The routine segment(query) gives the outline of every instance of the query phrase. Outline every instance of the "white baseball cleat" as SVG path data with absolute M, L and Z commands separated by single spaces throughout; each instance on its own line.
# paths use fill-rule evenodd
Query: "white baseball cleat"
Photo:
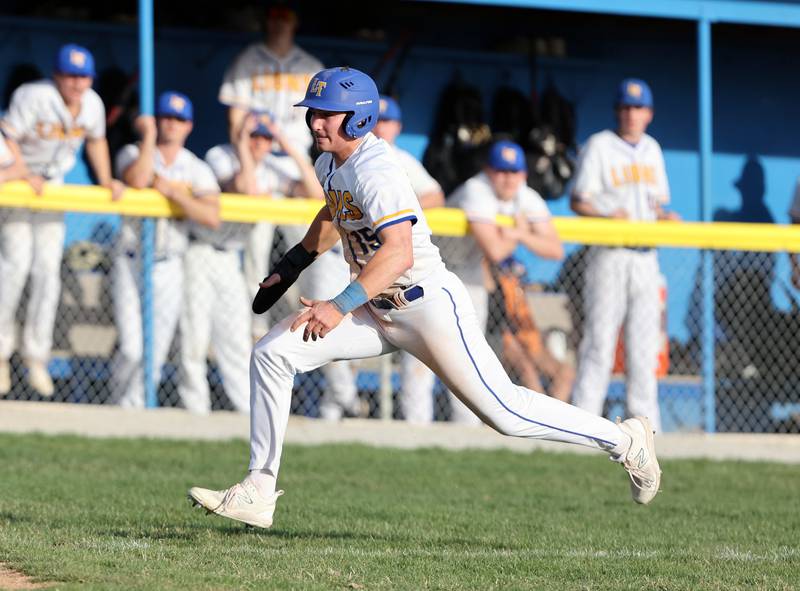
M 188 496 L 195 506 L 202 507 L 208 511 L 255 527 L 266 528 L 271 527 L 278 497 L 283 495 L 284 491 L 280 490 L 268 497 L 264 497 L 250 480 L 246 480 L 225 490 L 218 491 L 196 487 L 192 487 L 188 492 Z
M 631 482 L 631 493 L 634 501 L 641 504 L 649 504 L 659 491 L 661 472 L 655 451 L 654 438 L 654 431 L 649 420 L 645 417 L 633 417 L 619 424 L 620 429 L 632 439 L 631 445 L 623 460 L 622 464 L 629 474 Z
M 27 363 L 28 373 L 28 381 L 31 387 L 43 397 L 51 397 L 54 393 L 54 384 L 45 364 L 40 361 L 32 361 Z

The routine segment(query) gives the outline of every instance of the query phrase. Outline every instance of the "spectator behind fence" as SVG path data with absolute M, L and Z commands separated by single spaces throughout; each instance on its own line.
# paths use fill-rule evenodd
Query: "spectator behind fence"
M 393 149 L 399 163 L 407 174 L 413 189 L 423 209 L 444 206 L 444 195 L 440 185 L 426 170 L 419 161 L 408 152 L 395 146 L 396 137 L 402 132 L 402 112 L 398 103 L 392 97 L 380 96 L 379 120 L 373 130 L 374 135 L 386 141 Z M 401 351 L 401 382 L 400 405 L 403 416 L 407 421 L 414 423 L 429 423 L 434 419 L 433 396 L 433 389 L 435 382 L 435 375 L 427 366 L 406 351 Z
M 543 199 L 526 184 L 527 168 L 524 152 L 518 144 L 508 141 L 497 141 L 491 145 L 484 170 L 459 187 L 449 198 L 451 204 L 464 210 L 472 237 L 465 255 L 453 269 L 464 283 L 474 303 L 480 326 L 486 331 L 489 305 L 484 266 L 504 268 L 510 265 L 510 260 L 517 246 L 523 245 L 540 257 L 557 260 L 563 258 L 563 247 L 551 219 L 550 213 Z M 536 384 L 541 392 L 541 384 L 535 369 L 528 359 L 518 349 L 504 351 L 506 362 L 518 369 L 526 366 L 528 372 L 520 372 L 526 388 Z M 471 413 L 460 401 L 451 396 L 454 421 L 466 421 Z M 516 224 L 512 227 L 498 225 L 496 215 L 506 215 L 514 218 Z
M 14 92 L 9 109 L 0 125 L 12 152 L 19 157 L 25 169 L 23 175 L 37 194 L 41 194 L 45 184 L 62 184 L 64 175 L 75 165 L 77 152 L 86 139 L 86 153 L 98 183 L 111 190 L 114 198 L 122 194 L 123 185 L 112 179 L 109 151 L 105 135 L 105 115 L 102 101 L 91 88 L 95 72 L 94 58 L 88 49 L 72 44 L 60 47 L 55 60 L 53 78 L 23 84 Z M 65 234 L 63 213 L 14 209 L 5 214 L 2 226 L 0 301 L 0 390 L 10 386 L 10 358 L 15 346 L 14 320 L 25 284 L 30 274 L 31 287 L 22 339 L 21 353 L 28 370 L 28 382 L 41 396 L 52 396 L 54 388 L 47 366 L 51 352 L 55 319 L 60 293 L 60 270 Z
M 305 109 L 294 108 L 293 105 L 303 99 L 307 85 L 313 75 L 323 67 L 321 62 L 295 44 L 295 34 L 299 24 L 298 14 L 289 2 L 272 1 L 266 10 L 264 16 L 265 36 L 263 40 L 250 45 L 241 52 L 227 69 L 218 95 L 219 101 L 228 107 L 229 140 L 235 144 L 246 115 L 251 110 L 269 112 L 292 144 L 307 152 L 311 146 L 312 138 L 305 121 Z M 293 169 L 293 162 L 287 158 L 286 165 Z
M 122 179 L 130 186 L 137 189 L 152 187 L 173 204 L 180 207 L 188 220 L 210 228 L 219 227 L 219 188 L 209 166 L 183 146 L 193 127 L 193 107 L 190 99 L 181 93 L 169 91 L 159 95 L 155 117 L 141 114 L 134 123 L 142 139 L 138 145 L 130 144 L 122 148 L 116 159 L 117 169 Z M 116 245 L 113 266 L 112 294 L 115 320 L 119 335 L 118 349 L 112 365 L 112 400 L 125 407 L 140 407 L 144 405 L 143 342 L 140 291 L 141 279 L 140 220 L 128 218 L 123 221 Z M 152 269 L 153 303 L 153 362 L 155 383 L 159 384 L 162 366 L 166 359 L 178 322 L 183 292 L 183 260 L 187 247 L 187 222 L 171 218 L 163 218 L 156 221 L 154 263 Z
M 240 256 L 250 234 L 263 229 L 258 226 L 224 222 L 218 231 L 194 224 L 189 234 L 190 242 L 185 261 L 185 298 L 181 320 L 181 350 L 182 380 L 178 390 L 184 406 L 193 412 L 206 413 L 211 410 L 207 372 L 206 356 L 211 343 L 222 375 L 224 391 L 238 412 L 249 412 L 249 363 L 252 328 L 250 302 L 267 270 L 266 266 L 255 270 L 246 252 L 243 271 Z M 322 199 L 322 190 L 312 168 L 303 155 L 286 140 L 279 130 L 265 114 L 253 114 L 244 121 L 236 145 L 226 144 L 213 147 L 205 157 L 223 190 L 268 198 L 275 191 L 279 196 L 301 194 Z M 299 164 L 304 180 L 303 184 L 295 182 L 274 164 L 275 158 L 271 151 L 273 139 Z M 273 226 L 263 222 L 267 229 L 271 239 Z
M 656 249 L 647 247 L 591 247 L 588 254 L 584 292 L 584 328 L 579 352 L 578 371 L 573 396 L 573 404 L 598 415 L 602 413 L 620 328 L 624 321 L 625 363 L 627 374 L 627 415 L 646 415 L 658 431 L 661 427 L 656 373 L 660 340 L 660 274 Z M 642 80 L 626 79 L 620 84 L 614 106 L 617 120 L 617 131 L 606 130 L 590 136 L 580 155 L 571 196 L 571 207 L 578 215 L 648 222 L 679 219 L 677 215 L 664 209 L 669 200 L 669 190 L 662 151 L 657 141 L 645 133 L 653 117 L 653 98 L 649 86 Z

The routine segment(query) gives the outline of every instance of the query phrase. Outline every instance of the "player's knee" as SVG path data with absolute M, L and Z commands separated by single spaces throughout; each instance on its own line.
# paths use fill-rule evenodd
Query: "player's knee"
M 259 340 L 253 348 L 251 356 L 251 370 L 259 372 L 268 371 L 266 372 L 282 371 L 294 373 L 294 368 L 292 362 L 286 354 L 286 347 L 280 345 L 280 339 L 271 331 Z

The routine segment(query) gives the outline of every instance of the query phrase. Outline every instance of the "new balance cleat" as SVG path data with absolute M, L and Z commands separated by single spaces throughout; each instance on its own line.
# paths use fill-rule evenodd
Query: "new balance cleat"
M 271 527 L 277 499 L 285 493 L 281 489 L 268 497 L 264 497 L 252 482 L 246 480 L 225 490 L 218 491 L 196 487 L 192 487 L 188 492 L 188 496 L 195 506 L 204 508 L 207 512 L 212 513 L 256 527 L 265 528 Z
M 620 429 L 631 438 L 631 445 L 622 462 L 630 477 L 631 485 L 631 493 L 634 501 L 641 504 L 649 504 L 659 491 L 661 472 L 655 451 L 654 438 L 654 431 L 647 417 L 633 417 L 619 424 Z

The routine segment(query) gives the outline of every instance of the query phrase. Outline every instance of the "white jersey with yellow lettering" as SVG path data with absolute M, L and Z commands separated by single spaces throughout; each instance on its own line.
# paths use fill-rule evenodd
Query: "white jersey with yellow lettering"
M 71 170 L 75 163 L 77 153 L 85 139 L 101 138 L 105 136 L 105 111 L 102 101 L 95 91 L 90 88 L 82 95 L 80 113 L 73 119 L 53 80 L 41 80 L 21 85 L 13 94 L 9 108 L 2 121 L 3 132 L 18 143 L 23 159 L 30 171 L 52 182 L 61 183 L 65 174 Z
M 316 172 L 326 194 L 326 202 L 342 238 L 345 256 L 353 276 L 357 276 L 374 255 L 380 246 L 379 232 L 388 226 L 411 220 L 414 255 L 414 265 L 385 291 L 388 295 L 421 281 L 433 274 L 445 270 L 437 247 L 430 241 L 431 231 L 405 172 L 399 164 L 390 145 L 369 133 L 341 167 L 336 166 L 332 155 L 328 153 L 321 155 L 315 165 Z
M 218 96 L 221 103 L 247 110 L 268 111 L 291 142 L 305 151 L 311 146 L 312 138 L 305 121 L 305 109 L 292 106 L 304 98 L 307 86 L 313 75 L 324 67 L 320 61 L 296 45 L 283 57 L 276 55 L 262 42 L 256 42 L 244 49 L 227 69 Z
M 160 150 L 156 149 L 155 154 L 154 173 L 172 183 L 188 188 L 196 198 L 219 193 L 219 187 L 210 167 L 186 148 L 181 148 L 174 162 L 167 165 L 163 159 Z M 155 246 L 155 259 L 183 255 L 188 244 L 187 223 L 182 220 L 161 218 L 156 221 Z M 140 219 L 124 218 L 117 245 L 123 250 L 134 252 L 138 251 L 140 231 Z M 116 160 L 116 169 L 121 178 L 124 171 L 134 163 L 139 155 L 139 146 L 135 144 L 128 144 L 119 151 Z
M 574 404 L 596 414 L 602 413 L 620 329 L 624 325 L 625 335 L 627 386 L 627 414 L 648 416 L 656 429 L 660 429 L 660 410 L 658 405 L 656 368 L 660 343 L 660 325 L 661 317 L 659 293 L 661 278 L 656 250 L 651 248 L 613 248 L 596 246 L 590 248 L 587 257 L 584 292 L 584 330 L 579 352 L 578 370 L 572 398 Z M 573 200 L 589 202 L 604 216 L 622 208 L 627 212 L 628 220 L 651 223 L 657 219 L 659 207 L 669 202 L 669 190 L 662 151 L 656 140 L 645 134 L 636 145 L 629 144 L 615 133 L 607 130 L 591 136 L 579 157 L 572 194 Z
M 601 213 L 608 214 L 622 207 L 628 212 L 629 219 L 637 221 L 655 221 L 659 205 L 669 203 L 669 190 L 663 155 L 659 143 L 646 133 L 636 145 L 629 144 L 613 131 L 607 130 L 591 135 L 581 153 L 576 170 L 572 194 L 575 199 L 591 202 Z
M 511 200 L 500 200 L 492 187 L 486 174 L 481 172 L 468 180 L 454 191 L 449 200 L 451 206 L 463 209 L 469 222 L 483 222 L 495 224 L 497 215 L 514 216 L 523 212 L 531 223 L 549 220 L 551 216 L 548 208 L 541 196 L 524 183 Z M 475 240 L 468 239 L 458 256 L 458 260 L 448 260 L 448 267 L 458 275 L 466 285 L 484 286 L 482 267 L 483 253 Z

